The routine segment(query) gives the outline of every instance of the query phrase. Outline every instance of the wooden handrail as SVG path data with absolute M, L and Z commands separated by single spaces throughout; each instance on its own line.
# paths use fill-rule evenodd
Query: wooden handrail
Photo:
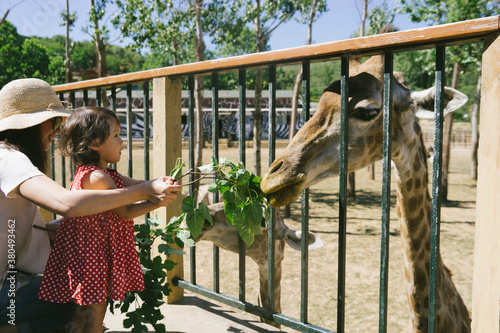
M 491 34 L 499 31 L 500 25 L 500 16 L 492 16 L 490 17 L 403 31 L 357 38 L 280 50 L 257 53 L 239 56 L 148 70 L 96 79 L 54 86 L 55 91 L 59 93 L 139 82 L 159 77 L 170 76 L 183 76 L 203 74 L 215 71 L 222 71 L 235 70 L 243 67 L 248 68 L 262 67 L 271 64 L 292 64 L 307 59 L 311 61 L 330 58 L 334 59 L 346 54 L 369 55 L 390 50 L 400 51 L 420 49 L 438 44 L 451 45 L 458 45 L 481 41 Z

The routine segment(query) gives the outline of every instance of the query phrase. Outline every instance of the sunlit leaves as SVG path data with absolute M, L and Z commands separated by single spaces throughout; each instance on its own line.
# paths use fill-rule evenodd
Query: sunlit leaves
M 248 246 L 253 243 L 255 234 L 261 234 L 261 228 L 264 211 L 268 210 L 267 200 L 260 188 L 261 178 L 247 171 L 241 163 L 236 164 L 229 160 L 223 158 L 218 163 L 216 159 L 212 158 L 212 163 L 197 168 L 202 172 L 201 178 L 208 176 L 215 179 L 215 182 L 209 186 L 208 191 L 214 193 L 219 191 L 222 196 L 225 207 L 226 222 L 230 225 L 237 227 L 239 234 Z M 198 237 L 202 230 L 206 220 L 212 223 L 212 220 L 208 208 L 203 202 L 196 204 L 196 199 L 188 195 L 183 201 L 182 210 L 186 215 L 186 222 L 193 238 Z

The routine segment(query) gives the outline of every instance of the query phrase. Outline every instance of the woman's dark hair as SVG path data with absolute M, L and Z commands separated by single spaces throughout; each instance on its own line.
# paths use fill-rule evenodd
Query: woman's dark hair
M 11 129 L 0 132 L 0 141 L 3 141 L 6 145 L 23 153 L 29 158 L 33 165 L 37 167 L 41 172 L 46 173 L 47 171 L 48 154 L 45 150 L 42 142 L 41 133 L 41 124 L 23 129 Z
M 76 166 L 80 166 L 90 164 L 97 164 L 100 160 L 98 153 L 90 147 L 93 145 L 99 146 L 107 139 L 110 133 L 110 129 L 108 121 L 114 120 L 120 125 L 120 121 L 114 112 L 106 108 L 100 107 L 92 107 L 86 106 L 74 110 L 70 117 L 68 117 L 60 135 L 61 141 L 61 152 L 64 156 L 68 156 L 72 158 Z

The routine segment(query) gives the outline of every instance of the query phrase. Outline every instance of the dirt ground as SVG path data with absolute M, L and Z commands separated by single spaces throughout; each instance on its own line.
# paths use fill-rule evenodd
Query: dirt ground
M 367 170 L 361 170 L 356 173 L 356 201 L 349 204 L 347 228 L 345 327 L 345 332 L 374 332 L 378 327 L 380 270 L 381 178 L 381 162 L 375 165 L 376 176 L 374 181 L 369 180 Z M 313 187 L 310 192 L 310 230 L 321 237 L 326 246 L 309 253 L 309 306 L 308 317 L 310 323 L 336 331 L 338 243 L 338 178 L 332 178 Z M 449 202 L 442 207 L 441 218 L 441 251 L 444 262 L 453 272 L 455 283 L 469 309 L 471 305 L 476 183 L 469 177 L 469 149 L 453 149 L 449 183 Z M 392 182 L 392 204 L 391 209 L 388 320 L 388 332 L 400 332 L 408 321 L 406 296 L 404 290 L 402 252 L 399 225 L 395 211 L 395 186 Z M 287 246 L 283 266 L 282 289 L 282 312 L 289 317 L 300 318 L 300 253 Z M 220 261 L 221 291 L 238 298 L 238 255 L 221 250 Z M 212 288 L 212 243 L 200 242 L 196 249 L 197 271 L 197 283 Z M 256 263 L 247 259 L 247 301 L 257 304 L 258 276 Z M 292 229 L 301 230 L 300 200 L 292 204 L 292 216 L 284 222 Z M 238 160 L 237 149 L 221 149 L 220 156 Z M 185 277 L 189 278 L 189 255 L 185 255 Z M 248 169 L 252 170 L 253 160 L 247 160 Z M 251 149 L 248 149 L 247 156 L 251 156 Z M 288 332 L 294 331 L 284 328 Z M 281 147 L 277 152 L 278 157 Z

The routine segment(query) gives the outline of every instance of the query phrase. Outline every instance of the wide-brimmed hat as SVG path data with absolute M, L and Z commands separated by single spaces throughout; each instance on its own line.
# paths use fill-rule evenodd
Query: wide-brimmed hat
M 31 127 L 40 124 L 49 119 L 56 117 L 68 117 L 71 113 L 63 104 L 59 99 L 52 87 L 46 82 L 40 79 L 29 78 L 27 79 L 20 79 L 12 81 L 5 85 L 0 91 L 0 132 L 11 129 L 22 129 Z

